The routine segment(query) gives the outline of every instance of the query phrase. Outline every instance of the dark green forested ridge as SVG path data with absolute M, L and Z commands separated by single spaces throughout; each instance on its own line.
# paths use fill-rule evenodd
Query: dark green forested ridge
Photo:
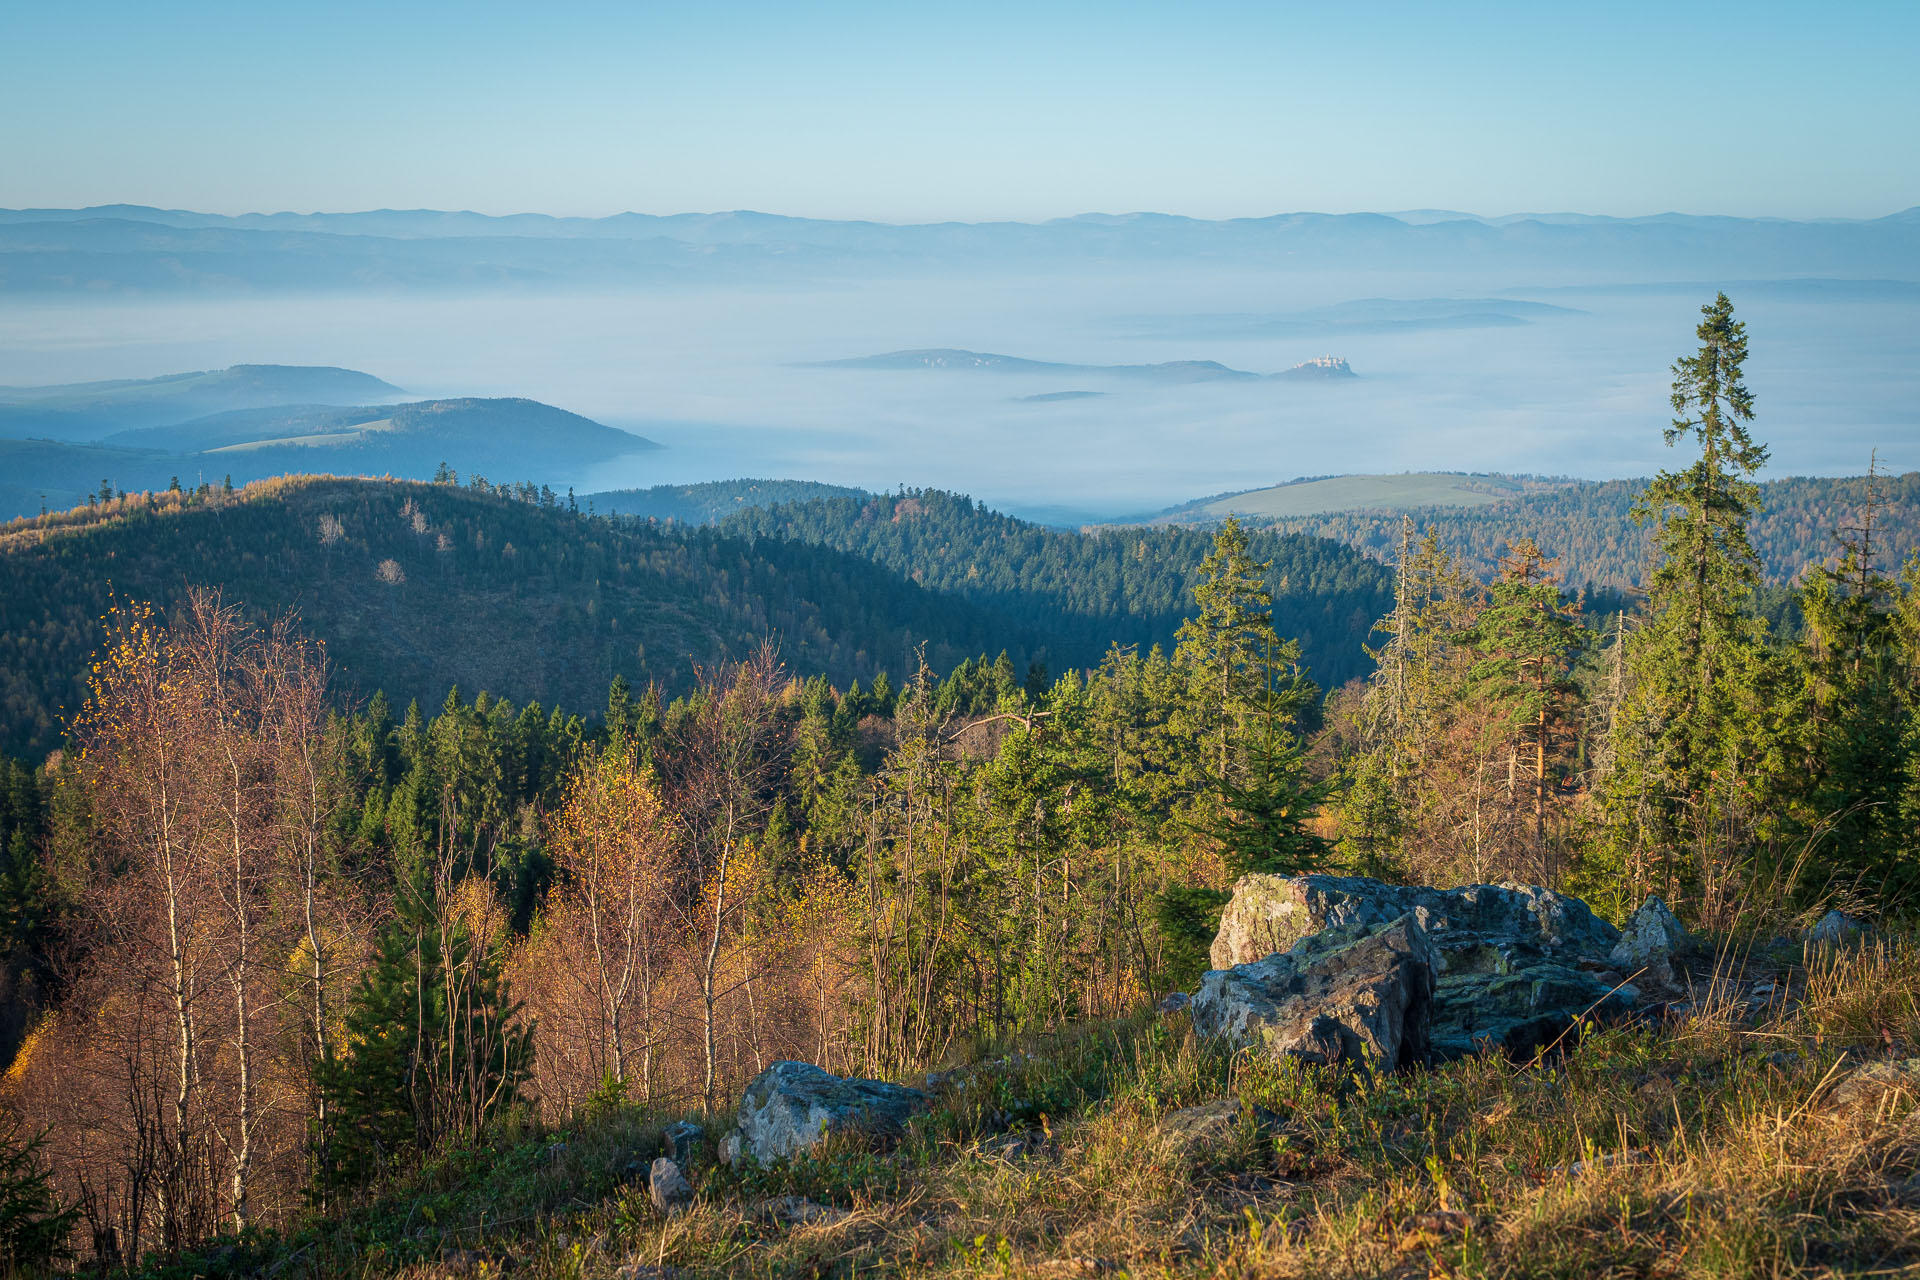
M 551 494 L 523 487 L 517 501 L 469 486 L 307 477 L 264 482 L 228 497 L 216 490 L 157 511 L 133 499 L 113 499 L 90 524 L 43 530 L 16 524 L 0 538 L 0 736 L 8 752 L 38 754 L 58 744 L 63 718 L 83 701 L 85 674 L 110 598 L 146 600 L 168 609 L 193 585 L 213 586 L 258 619 L 297 609 L 303 627 L 326 642 L 342 693 L 360 698 L 382 689 L 402 706 L 411 697 L 436 706 L 451 685 L 572 708 L 598 708 L 612 676 L 678 689 L 691 678 L 693 665 L 741 656 L 772 635 L 795 672 L 824 674 L 841 684 L 908 669 L 919 644 L 940 671 L 971 655 L 1008 649 L 1021 661 L 1064 662 L 1059 631 L 1032 630 L 969 601 L 932 592 L 857 557 L 800 542 L 664 530 L 577 513 Z
M 1441 541 L 1479 575 L 1490 576 L 1509 541 L 1532 536 L 1546 553 L 1560 558 L 1563 577 L 1572 584 L 1618 589 L 1641 585 L 1647 570 L 1651 530 L 1633 524 L 1627 516 L 1649 482 L 1643 478 L 1536 488 L 1480 507 L 1420 507 L 1403 510 L 1359 510 L 1269 519 L 1241 516 L 1242 521 L 1261 528 L 1331 538 L 1380 558 L 1392 559 L 1404 519 L 1438 530 Z M 1762 482 L 1749 532 L 1765 582 L 1780 586 L 1835 553 L 1835 530 L 1857 522 L 1875 484 L 1878 489 L 1876 521 L 1887 563 L 1897 563 L 1920 546 L 1920 472 L 1877 477 L 1789 477 Z
M 1110 643 L 1168 644 L 1188 610 L 1214 531 L 1179 527 L 1128 528 L 1079 533 L 1046 528 L 991 511 L 968 498 L 934 489 L 883 495 L 824 499 L 740 512 L 721 525 L 727 532 L 821 544 L 861 555 L 935 590 L 954 593 L 1031 626 L 1059 628 L 1079 637 L 1078 648 L 1097 652 Z M 1305 662 L 1321 685 L 1331 688 L 1367 670 L 1361 645 L 1391 598 L 1391 570 L 1316 536 L 1259 530 L 1249 534 L 1252 556 L 1269 564 L 1268 581 L 1277 633 L 1300 640 Z
M 577 501 L 599 513 L 696 525 L 713 523 L 747 508 L 824 498 L 866 496 L 861 489 L 810 481 L 749 478 L 681 485 L 661 485 L 643 489 L 618 489 L 581 495 Z

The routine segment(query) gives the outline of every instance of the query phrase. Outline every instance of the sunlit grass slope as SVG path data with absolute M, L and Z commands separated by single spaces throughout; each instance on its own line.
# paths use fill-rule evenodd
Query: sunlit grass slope
M 1920 970 L 1911 946 L 1884 944 L 1785 977 L 1799 1005 L 1701 1001 L 1689 1016 L 1650 1028 L 1596 1031 L 1565 1056 L 1524 1064 L 1489 1057 L 1370 1081 L 1230 1054 L 1195 1039 L 1183 1015 L 1080 1028 L 977 1066 L 940 1090 L 937 1109 L 892 1150 L 846 1142 L 776 1168 L 726 1171 L 705 1151 L 695 1163 L 693 1208 L 664 1219 L 649 1205 L 644 1179 L 666 1117 L 622 1107 L 546 1129 L 526 1123 L 278 1242 L 215 1253 L 221 1266 L 289 1277 L 493 1275 L 559 1280 L 822 1276 L 1540 1277 L 1913 1275 L 1920 1266 L 1920 1065 L 1869 1062 L 1910 1052 L 1920 1029 L 1912 995 Z M 1183 1144 L 1164 1123 L 1177 1110 L 1221 1098 L 1240 1109 L 1205 1142 Z
M 1200 500 L 1169 512 L 1160 519 L 1178 521 L 1210 521 L 1233 515 L 1260 517 L 1287 517 L 1355 510 L 1399 509 L 1432 506 L 1469 508 L 1490 504 L 1519 494 L 1524 489 L 1522 482 L 1506 476 L 1445 473 L 1410 473 L 1395 475 L 1351 475 L 1301 480 L 1278 486 Z

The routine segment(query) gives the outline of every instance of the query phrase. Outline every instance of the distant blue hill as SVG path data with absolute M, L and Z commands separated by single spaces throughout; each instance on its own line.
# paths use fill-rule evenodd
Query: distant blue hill
M 224 412 L 301 405 L 362 405 L 403 396 L 401 389 L 365 372 L 322 366 L 239 365 L 222 370 L 181 373 L 148 379 L 107 381 L 28 387 L 0 387 L 0 437 L 33 437 L 72 441 L 100 439 L 115 432 L 183 422 Z
M 266 407 L 230 411 L 184 422 L 119 431 L 98 442 L 0 438 L 0 519 L 81 504 L 104 483 L 125 492 L 164 489 L 177 479 L 185 487 L 308 473 L 430 479 L 446 464 L 465 478 L 482 476 L 494 483 L 564 484 L 585 467 L 660 447 L 653 441 L 533 400 L 460 398 L 391 405 Z

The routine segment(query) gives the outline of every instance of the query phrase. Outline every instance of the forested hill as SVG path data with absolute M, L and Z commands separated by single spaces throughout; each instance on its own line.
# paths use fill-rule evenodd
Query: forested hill
M 451 686 L 590 712 L 604 705 L 612 675 L 684 688 L 698 664 L 742 655 L 770 635 L 795 674 L 823 673 L 839 683 L 905 671 L 917 643 L 942 671 L 966 657 L 1008 650 L 1016 661 L 1060 661 L 1057 636 L 995 616 L 979 604 L 924 589 L 864 559 L 801 542 L 753 541 L 709 532 L 678 533 L 576 513 L 524 487 L 518 494 L 443 484 L 299 477 L 261 482 L 240 491 L 118 499 L 101 509 L 0 527 L 0 752 L 38 753 L 58 744 L 64 715 L 83 702 L 86 674 L 111 597 L 175 606 L 191 585 L 214 586 L 258 618 L 297 608 L 303 626 L 326 643 L 339 689 L 351 698 L 383 689 L 402 707 L 411 697 L 436 706 Z
M 864 490 L 810 481 L 759 479 L 735 480 L 602 491 L 579 496 L 579 503 L 599 513 L 630 516 L 691 525 L 711 524 L 748 508 L 834 497 L 866 497 Z
M 1491 577 L 1509 540 L 1532 536 L 1549 555 L 1561 557 L 1561 573 L 1568 584 L 1623 588 L 1642 583 L 1651 531 L 1631 523 L 1628 513 L 1648 481 L 1622 480 L 1529 491 L 1481 507 L 1427 506 L 1398 510 L 1358 510 L 1258 520 L 1263 529 L 1332 538 L 1386 561 L 1395 555 L 1404 517 L 1420 530 L 1434 526 L 1442 542 L 1483 578 Z M 1840 551 L 1834 530 L 1861 525 L 1870 490 L 1867 477 L 1824 478 L 1790 477 L 1761 484 L 1760 510 L 1747 527 L 1767 581 L 1778 586 L 1790 583 L 1807 565 L 1823 562 Z M 1920 546 L 1920 472 L 1878 478 L 1874 528 L 1880 566 L 1894 569 Z
M 743 511 L 720 524 L 725 532 L 795 540 L 853 552 L 931 589 L 958 594 L 1032 628 L 1075 636 L 1082 651 L 1116 641 L 1146 645 L 1169 642 L 1190 607 L 1198 567 L 1212 543 L 1214 530 L 1161 526 L 1079 533 L 1045 528 L 988 510 L 964 496 L 926 490 L 857 498 L 831 498 Z M 1375 621 L 1391 608 L 1391 573 L 1383 565 L 1333 541 L 1295 533 L 1259 531 L 1251 535 L 1252 554 L 1271 563 L 1269 583 L 1274 593 L 1274 622 L 1281 635 L 1300 638 L 1307 664 L 1322 687 L 1333 687 L 1367 669 L 1362 645 Z

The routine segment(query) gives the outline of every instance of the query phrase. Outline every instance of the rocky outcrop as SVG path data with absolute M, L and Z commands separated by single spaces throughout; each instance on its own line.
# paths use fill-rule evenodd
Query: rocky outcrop
M 1246 1039 L 1232 1017 L 1211 1016 L 1203 1025 L 1200 1008 L 1212 987 L 1231 1008 L 1255 1005 L 1240 992 L 1265 993 L 1278 978 L 1288 997 L 1256 1020 L 1262 1042 L 1304 1058 L 1397 1064 L 1413 1057 L 1439 1061 L 1493 1049 L 1521 1058 L 1560 1039 L 1581 1018 L 1604 1020 L 1627 1013 L 1638 993 L 1613 970 L 1622 935 L 1577 899 L 1532 885 L 1480 885 L 1448 890 L 1390 885 L 1360 877 L 1254 875 L 1241 878 L 1225 911 L 1211 953 L 1216 971 L 1205 976 L 1194 1002 L 1197 1029 Z M 1374 997 L 1331 989 L 1318 994 L 1297 975 L 1325 962 L 1327 949 L 1383 959 L 1360 946 L 1375 936 L 1392 940 L 1413 934 L 1424 942 L 1408 949 L 1409 962 L 1427 964 L 1427 989 L 1418 1036 L 1403 1035 L 1399 1055 L 1385 1058 L 1377 1049 L 1380 1018 L 1359 1016 Z M 1642 919 L 1649 947 L 1663 926 L 1656 911 Z M 1327 1054 L 1337 1027 L 1344 1052 Z M 1316 1012 L 1312 1000 L 1325 997 L 1329 1004 Z
M 908 1119 L 930 1107 L 930 1096 L 914 1088 L 875 1080 L 841 1078 L 810 1064 L 794 1061 L 776 1062 L 751 1081 L 743 1092 L 738 1113 L 738 1143 L 723 1143 L 723 1156 L 730 1164 L 743 1157 L 764 1163 L 786 1158 L 816 1146 L 832 1133 L 855 1132 L 880 1136 L 897 1135 Z
M 1479 953 L 1485 967 L 1470 969 L 1456 964 L 1437 978 L 1429 1041 L 1432 1061 L 1443 1062 L 1478 1053 L 1498 1052 L 1523 1061 L 1565 1039 L 1581 1021 L 1612 1022 L 1630 1013 L 1638 992 L 1603 970 L 1599 972 L 1563 960 L 1544 957 L 1521 946 L 1490 947 Z
M 1389 1070 L 1425 1060 L 1436 963 L 1428 938 L 1410 913 L 1374 929 L 1359 923 L 1304 937 L 1284 952 L 1205 974 L 1190 1006 L 1196 1030 L 1203 1035 L 1223 1037 L 1241 1045 L 1258 1045 L 1270 1053 L 1322 1064 L 1345 1063 Z
M 1469 886 L 1446 890 L 1415 886 L 1397 886 L 1362 877 L 1250 875 L 1241 878 L 1224 913 L 1209 955 L 1214 968 L 1223 969 L 1287 950 L 1303 938 L 1331 929 L 1378 927 L 1409 913 L 1443 953 L 1478 945 L 1484 939 L 1525 944 L 1543 951 L 1604 958 L 1620 938 L 1619 931 L 1599 918 L 1580 900 L 1539 887 L 1514 884 Z
M 1920 1058 L 1868 1063 L 1840 1080 L 1832 1089 L 1826 1101 L 1831 1109 L 1846 1111 L 1870 1110 L 1880 1106 L 1891 1095 L 1920 1093 Z

